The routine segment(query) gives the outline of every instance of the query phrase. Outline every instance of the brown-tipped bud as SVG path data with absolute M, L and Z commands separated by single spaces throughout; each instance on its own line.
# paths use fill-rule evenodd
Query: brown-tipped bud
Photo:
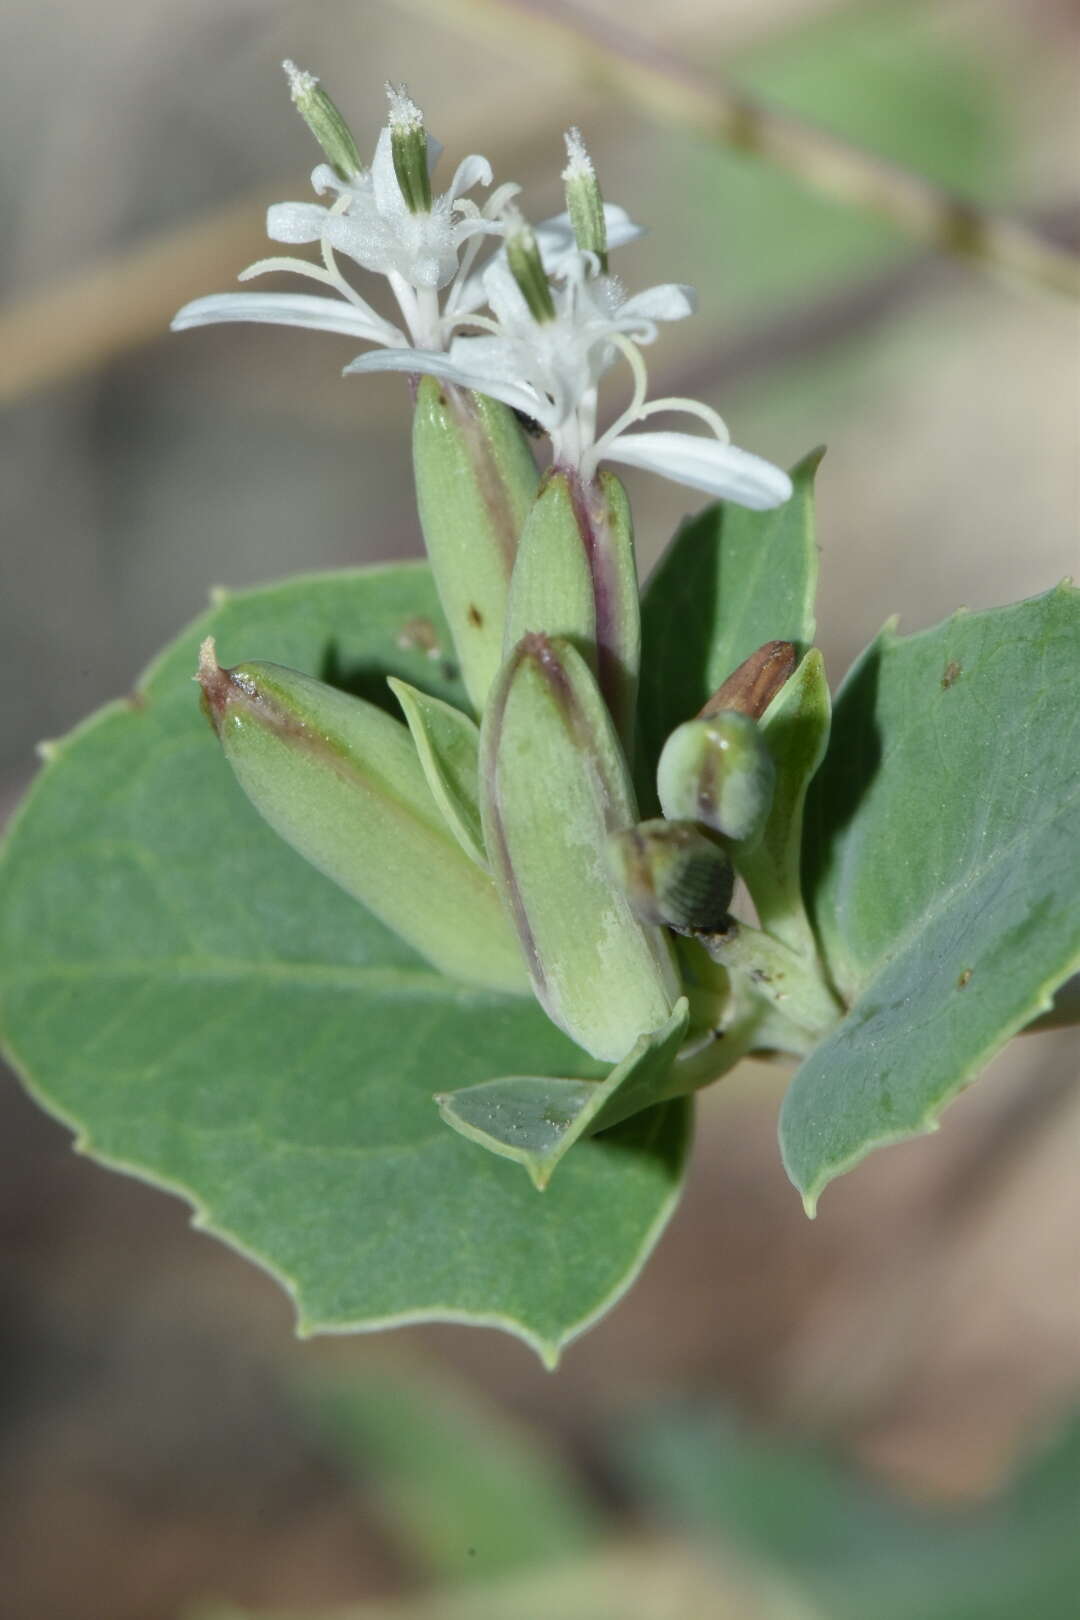
M 691 822 L 653 819 L 617 832 L 609 840 L 609 855 L 614 868 L 627 893 L 635 913 L 644 920 L 682 930 L 719 930 L 726 915 L 734 887 L 734 871 L 726 852 Z
M 759 720 L 796 668 L 797 652 L 795 645 L 789 641 L 774 640 L 764 644 L 742 662 L 709 699 L 700 711 L 700 718 L 707 718 L 722 711 L 735 711 Z

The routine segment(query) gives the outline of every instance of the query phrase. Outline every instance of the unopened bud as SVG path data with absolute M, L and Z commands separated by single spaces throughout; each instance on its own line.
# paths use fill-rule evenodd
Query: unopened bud
M 591 1055 L 608 1061 L 620 1061 L 639 1038 L 666 1023 L 680 990 L 671 945 L 660 930 L 639 920 L 604 857 L 609 834 L 637 820 L 627 767 L 602 696 L 587 663 L 568 641 L 535 634 L 525 636 L 506 662 L 489 699 L 481 733 L 481 784 L 485 841 L 495 881 L 518 931 L 536 994 L 549 1016 Z
M 657 819 L 643 822 L 614 834 L 608 844 L 611 861 L 637 915 L 644 920 L 682 930 L 719 930 L 727 913 L 734 887 L 734 873 L 728 854 L 692 822 Z
M 640 655 L 640 604 L 629 502 L 621 482 L 606 470 L 587 483 L 574 472 L 558 469 L 546 476 L 521 535 L 507 610 L 505 649 L 509 653 L 526 633 L 537 632 L 569 638 L 592 666 L 628 756 L 632 746 Z
M 579 130 L 575 127 L 567 131 L 565 137 L 568 162 L 562 174 L 568 211 L 578 248 L 596 255 L 601 272 L 606 273 L 608 266 L 607 253 L 608 249 L 607 230 L 603 200 L 593 165 Z
M 520 533 L 532 506 L 538 480 L 536 466 L 522 430 L 508 406 L 424 376 L 417 391 L 413 431 L 413 455 L 418 507 L 426 548 L 470 700 L 479 714 L 502 661 L 507 602 Z
M 490 878 L 464 853 L 442 817 L 426 783 L 408 729 L 375 706 L 290 669 L 267 663 L 251 663 L 227 670 L 218 666 L 212 640 L 202 647 L 198 674 L 205 708 L 241 787 L 263 818 L 295 850 L 387 924 L 440 971 L 459 980 L 497 990 L 522 992 L 527 984 L 518 948 Z
M 730 710 L 686 722 L 670 735 L 662 750 L 657 773 L 658 792 L 664 813 L 669 819 L 698 821 L 732 841 L 743 842 L 757 836 L 771 807 L 775 775 L 773 760 L 754 720 L 745 714 Z
M 342 180 L 351 181 L 362 172 L 363 166 L 354 138 L 340 111 L 313 74 L 299 69 L 293 61 L 286 60 L 283 65 L 289 84 L 292 100 L 331 164 Z
M 540 324 L 555 320 L 555 310 L 549 282 L 534 233 L 522 217 L 518 215 L 513 221 L 506 237 L 507 263 L 534 320 Z
M 402 197 L 409 212 L 414 214 L 430 212 L 432 200 L 428 155 L 428 141 L 422 112 L 410 98 L 404 86 L 397 87 L 387 84 L 386 89 L 390 105 L 389 125 L 392 156 L 395 174 Z

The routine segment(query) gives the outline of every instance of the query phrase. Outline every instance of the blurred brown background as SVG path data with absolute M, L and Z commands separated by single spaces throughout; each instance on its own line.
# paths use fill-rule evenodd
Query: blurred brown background
M 0 794 L 10 806 L 32 770 L 32 747 L 129 685 L 152 652 L 205 604 L 207 587 L 417 553 L 405 387 L 394 377 L 342 380 L 348 339 L 241 326 L 169 337 L 168 316 L 186 298 L 224 289 L 262 249 L 265 202 L 304 195 L 316 150 L 291 110 L 278 63 L 286 54 L 323 75 L 366 147 L 382 121 L 382 80 L 406 78 L 452 163 L 475 149 L 524 182 L 533 218 L 558 209 L 562 127 L 581 124 L 609 195 L 652 228 L 617 264 L 630 288 L 672 278 L 697 285 L 702 313 L 650 356 L 655 391 L 696 393 L 724 412 L 736 441 L 786 464 L 822 441 L 820 640 L 834 679 L 889 614 L 908 628 L 1045 589 L 1077 566 L 1080 327 L 1075 304 L 967 262 L 948 260 L 794 177 L 656 117 L 571 33 L 536 25 L 577 14 L 618 49 L 621 29 L 980 201 L 1010 210 L 1066 244 L 1080 245 L 1080 15 L 1067 0 L 832 5 L 825 0 L 582 0 L 579 6 L 240 0 L 4 0 L 0 8 L 0 185 L 5 206 L 0 362 L 3 421 Z M 689 1197 L 640 1285 L 549 1377 L 516 1341 L 458 1328 L 415 1328 L 386 1339 L 296 1346 L 286 1302 L 265 1278 L 190 1227 L 178 1202 L 72 1157 L 66 1137 L 5 1081 L 0 1094 L 0 1613 L 6 1620 L 157 1620 L 204 1599 L 296 1607 L 404 1593 L 420 1579 L 381 1518 L 376 1478 L 357 1501 L 332 1453 L 298 1416 L 289 1393 L 298 1372 L 394 1366 L 457 1379 L 505 1412 L 541 1426 L 613 1516 L 625 1507 L 604 1446 L 624 1414 L 672 1391 L 722 1397 L 776 1433 L 826 1435 L 864 1468 L 923 1500 L 985 1493 L 1080 1391 L 1077 1040 L 1061 1033 L 1025 1037 L 952 1112 L 938 1136 L 878 1155 L 828 1193 L 816 1224 L 807 1223 L 778 1163 L 773 1127 L 784 1075 L 749 1064 L 705 1101 Z M 643 567 L 650 566 L 693 497 L 631 473 Z M 674 1575 L 657 1589 L 656 1620 L 712 1614 Z

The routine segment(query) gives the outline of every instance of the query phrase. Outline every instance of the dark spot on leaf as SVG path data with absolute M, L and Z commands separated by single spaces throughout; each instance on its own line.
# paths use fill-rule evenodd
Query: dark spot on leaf
M 145 708 L 147 700 L 145 693 L 138 691 L 134 691 L 128 695 L 125 701 L 127 707 L 132 710 L 139 711 Z
M 954 660 L 950 660 L 946 666 L 941 679 L 941 686 L 944 691 L 951 688 L 960 677 L 962 673 L 962 666 Z
M 475 604 L 470 603 L 467 610 L 467 616 L 470 624 L 477 628 L 482 628 L 484 621 L 483 616 L 479 608 Z
M 964 969 L 957 980 L 957 988 L 961 989 L 965 988 L 972 978 L 972 969 Z

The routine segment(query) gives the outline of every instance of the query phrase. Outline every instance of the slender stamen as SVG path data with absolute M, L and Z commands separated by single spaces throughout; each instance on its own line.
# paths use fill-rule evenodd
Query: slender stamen
M 722 443 L 730 443 L 730 433 L 725 422 L 714 409 L 702 402 L 683 397 L 672 396 L 651 401 L 642 407 L 638 413 L 638 418 L 642 419 L 662 411 L 673 411 L 697 416 L 711 427 L 717 439 Z
M 612 332 L 609 339 L 621 352 L 631 368 L 634 384 L 631 400 L 627 407 L 601 437 L 593 445 L 588 457 L 590 474 L 601 458 L 606 445 L 628 426 L 640 417 L 647 393 L 647 370 L 639 351 L 632 341 L 619 332 Z

